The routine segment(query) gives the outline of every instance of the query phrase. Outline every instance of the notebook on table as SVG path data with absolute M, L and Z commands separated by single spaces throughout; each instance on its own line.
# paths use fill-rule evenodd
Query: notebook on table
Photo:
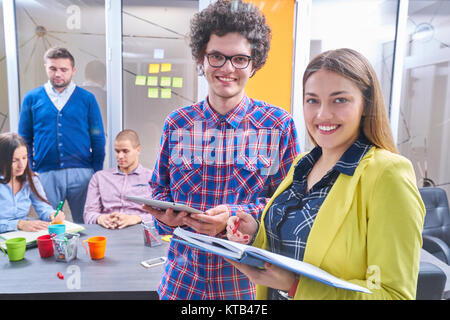
M 26 238 L 27 248 L 33 247 L 37 245 L 37 237 L 48 234 L 48 230 L 44 229 L 36 232 L 29 232 L 18 230 L 20 231 L 15 231 L 0 233 L 0 239 L 1 247 L 6 250 L 6 244 L 3 242 L 9 239 L 20 237 Z M 85 227 L 74 223 L 70 221 L 65 220 L 64 223 L 66 226 L 66 233 L 71 233 L 80 232 L 86 229 Z

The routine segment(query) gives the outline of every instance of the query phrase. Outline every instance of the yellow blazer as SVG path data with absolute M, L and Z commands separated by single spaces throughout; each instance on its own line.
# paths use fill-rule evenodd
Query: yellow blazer
M 373 146 L 361 160 L 352 177 L 341 173 L 318 212 L 307 241 L 304 257 L 304 261 L 313 264 L 342 279 L 368 288 L 374 294 L 367 294 L 335 288 L 301 276 L 294 299 L 415 299 L 417 283 L 425 208 L 417 188 L 415 174 L 410 161 L 401 156 Z M 295 165 L 303 155 L 299 155 L 295 161 L 286 177 L 268 203 L 263 213 L 261 225 L 253 245 L 260 248 L 269 249 L 264 224 L 264 217 L 275 198 L 292 184 Z M 267 299 L 267 287 L 256 285 L 256 299 Z

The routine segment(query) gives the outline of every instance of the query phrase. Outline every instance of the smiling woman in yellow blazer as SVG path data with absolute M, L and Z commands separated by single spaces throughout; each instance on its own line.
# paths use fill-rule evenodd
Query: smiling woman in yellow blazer
M 379 84 L 374 71 L 370 64 L 363 56 L 351 49 L 340 49 L 322 53 L 311 61 L 306 70 L 303 78 L 304 114 L 309 135 L 317 147 L 311 153 L 320 149 L 321 155 L 315 161 L 306 178 L 307 192 L 336 166 L 341 157 L 363 137 L 369 141 L 368 146 L 353 172 L 346 174 L 338 174 L 321 205 L 312 223 L 304 250 L 303 261 L 310 263 L 340 278 L 368 288 L 372 294 L 351 291 L 335 288 L 268 264 L 264 270 L 233 262 L 244 273 L 257 285 L 257 300 L 273 297 L 267 293 L 272 288 L 287 292 L 293 299 L 415 299 L 416 292 L 425 209 L 416 185 L 416 178 L 410 161 L 398 154 L 392 138 Z M 229 239 L 244 243 L 253 237 L 254 246 L 274 251 L 268 238 L 267 223 L 271 205 L 287 190 L 292 187 L 297 164 L 306 155 L 302 154 L 296 160 L 285 179 L 278 188 L 263 212 L 260 225 L 248 215 L 240 213 L 229 219 L 227 229 Z M 240 222 L 238 230 L 234 228 L 237 218 Z

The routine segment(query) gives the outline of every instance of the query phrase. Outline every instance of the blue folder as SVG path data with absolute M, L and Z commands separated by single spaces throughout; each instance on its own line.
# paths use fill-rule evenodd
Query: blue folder
M 179 228 L 174 231 L 174 236 L 171 241 L 177 242 L 181 244 L 195 248 L 199 250 L 212 253 L 234 261 L 260 268 L 264 268 L 264 264 L 267 262 L 300 275 L 305 276 L 330 286 L 343 289 L 362 292 L 371 294 L 372 292 L 366 288 L 338 278 L 319 268 L 308 263 L 290 258 L 258 248 L 234 243 L 231 241 L 217 238 L 195 233 Z

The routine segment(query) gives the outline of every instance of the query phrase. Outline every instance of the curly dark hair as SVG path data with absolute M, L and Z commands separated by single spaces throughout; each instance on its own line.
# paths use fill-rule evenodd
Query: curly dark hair
M 200 12 L 195 14 L 191 21 L 190 38 L 190 45 L 193 57 L 199 65 L 204 57 L 206 47 L 212 34 L 219 36 L 223 36 L 229 33 L 235 32 L 239 33 L 249 41 L 252 49 L 252 60 L 254 69 L 258 70 L 265 64 L 270 47 L 271 33 L 271 29 L 266 23 L 265 17 L 256 6 L 246 3 L 241 0 L 218 0 Z

